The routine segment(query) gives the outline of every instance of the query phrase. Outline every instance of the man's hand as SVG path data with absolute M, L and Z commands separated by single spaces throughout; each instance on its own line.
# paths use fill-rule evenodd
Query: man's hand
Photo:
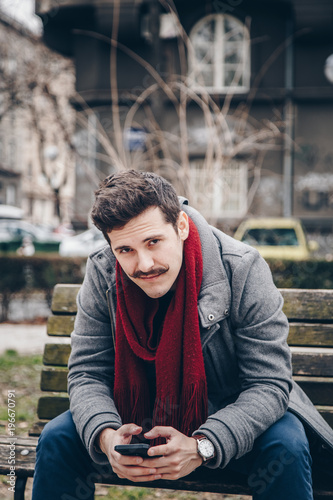
M 172 427 L 157 426 L 144 435 L 148 439 L 154 439 L 160 437 L 166 438 L 166 444 L 151 447 L 148 451 L 148 455 L 152 457 L 162 455 L 162 457 L 158 458 L 145 459 L 143 464 L 145 467 L 149 463 L 151 467 L 155 467 L 158 475 L 163 479 L 175 480 L 189 474 L 201 465 L 203 460 L 199 455 L 197 451 L 197 441 L 194 439 L 183 434 Z
M 150 459 L 143 460 L 143 458 L 134 456 L 122 456 L 114 450 L 114 446 L 121 444 L 128 444 L 131 442 L 132 436 L 140 434 L 142 432 L 142 428 L 134 424 L 125 424 L 116 430 L 109 428 L 104 429 L 99 436 L 99 446 L 102 452 L 106 454 L 114 472 L 121 478 L 125 478 L 135 482 L 151 481 L 162 478 L 161 477 L 154 465 L 150 464 Z

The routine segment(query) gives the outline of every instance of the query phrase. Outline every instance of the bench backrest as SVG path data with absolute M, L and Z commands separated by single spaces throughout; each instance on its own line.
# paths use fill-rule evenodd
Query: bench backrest
M 288 342 L 291 347 L 293 359 L 293 377 L 308 395 L 326 420 L 333 427 L 333 290 L 280 289 L 284 299 L 284 311 L 290 323 L 290 331 Z M 43 361 L 44 365 L 41 376 L 41 390 L 50 394 L 39 399 L 37 412 L 39 420 L 31 431 L 30 435 L 39 435 L 45 423 L 70 407 L 67 392 L 67 364 L 71 345 L 60 342 L 45 345 Z M 76 312 L 76 298 L 80 285 L 56 285 L 51 306 L 52 314 L 48 319 L 47 332 L 49 336 L 57 336 L 59 340 L 69 337 L 73 329 Z

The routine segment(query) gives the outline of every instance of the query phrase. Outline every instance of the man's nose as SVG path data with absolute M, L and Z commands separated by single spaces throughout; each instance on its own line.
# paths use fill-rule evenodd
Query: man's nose
M 154 261 L 149 251 L 144 251 L 139 253 L 138 254 L 138 270 L 145 273 L 149 272 L 154 266 Z

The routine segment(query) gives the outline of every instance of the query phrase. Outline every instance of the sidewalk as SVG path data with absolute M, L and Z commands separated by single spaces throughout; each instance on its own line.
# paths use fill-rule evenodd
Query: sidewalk
M 9 349 L 14 349 L 20 354 L 42 354 L 44 350 L 44 343 L 55 343 L 60 341 L 57 337 L 49 337 L 46 332 L 46 325 L 17 324 L 1 323 L 0 326 L 0 354 L 2 354 Z M 65 341 L 69 343 L 71 339 L 67 338 Z M 61 339 L 62 343 L 64 341 L 63 337 Z

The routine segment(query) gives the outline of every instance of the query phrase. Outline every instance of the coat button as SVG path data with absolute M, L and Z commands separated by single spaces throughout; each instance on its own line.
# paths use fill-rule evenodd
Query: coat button
M 224 313 L 227 317 L 229 314 L 229 309 L 225 309 Z
M 208 318 L 209 321 L 213 321 L 215 318 L 216 317 L 212 314 L 210 314 L 209 313 Z

